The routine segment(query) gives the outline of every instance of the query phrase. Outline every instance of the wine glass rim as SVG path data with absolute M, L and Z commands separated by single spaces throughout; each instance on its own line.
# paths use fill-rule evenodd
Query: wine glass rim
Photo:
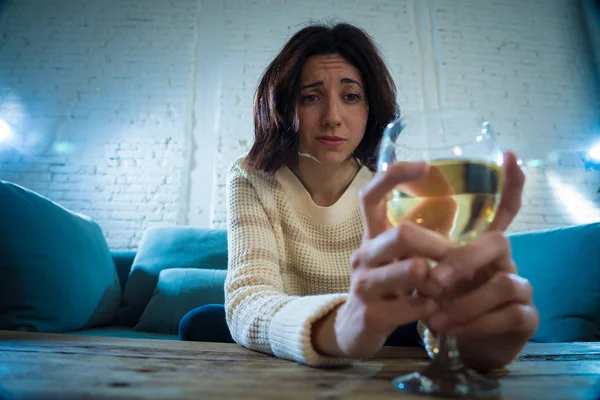
M 475 136 L 488 137 L 493 138 L 492 132 L 490 128 L 490 124 L 488 119 L 480 114 L 472 110 L 458 109 L 432 109 L 428 110 L 422 110 L 410 111 L 407 113 L 402 113 L 385 127 L 385 132 L 396 124 L 400 124 L 405 120 L 415 116 L 446 115 L 468 115 L 480 119 L 482 129 L 479 135 Z M 434 146 L 426 145 L 422 146 L 406 145 L 401 146 L 407 149 L 412 150 L 422 151 L 429 150 L 433 151 L 442 150 L 450 148 L 464 146 L 472 144 L 472 140 L 466 140 L 463 142 L 459 142 L 451 144 L 439 146 Z
M 419 115 L 449 115 L 454 114 L 465 115 L 467 114 L 472 116 L 482 118 L 480 119 L 488 121 L 483 115 L 474 110 L 469 109 L 453 108 L 449 108 L 447 109 L 436 109 L 414 110 L 410 110 L 406 112 L 401 111 L 399 115 L 393 122 L 403 118 L 408 117 Z
M 416 146 L 406 145 L 402 144 L 401 147 L 408 150 L 425 151 L 436 151 L 443 150 L 456 147 L 462 147 L 473 144 L 472 140 L 461 142 L 457 142 L 452 144 L 436 146 L 431 146 L 427 145 L 421 146 Z M 482 133 L 481 136 L 489 135 L 489 133 Z

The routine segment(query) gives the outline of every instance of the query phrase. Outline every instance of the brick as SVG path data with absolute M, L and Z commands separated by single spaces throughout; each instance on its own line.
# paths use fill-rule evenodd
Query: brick
M 137 226 L 136 225 L 136 224 L 130 221 L 117 221 L 109 220 L 111 221 L 106 221 L 101 223 L 100 225 L 104 231 L 105 230 L 110 231 L 112 235 L 112 233 L 124 230 L 129 230 Z
M 22 179 L 20 178 L 20 174 L 15 172 L 10 172 L 2 171 L 0 168 L 0 180 L 2 180 L 10 182 L 22 182 Z
M 113 201 L 105 202 L 98 201 L 90 205 L 92 209 L 93 208 L 101 210 L 107 210 L 111 211 L 114 210 L 127 211 L 134 212 L 138 206 L 137 204 L 133 203 L 129 203 Z
M 138 218 L 136 214 L 136 213 L 129 212 L 125 211 L 115 211 L 110 214 L 111 219 L 117 221 L 121 220 L 124 221 L 128 221 L 137 220 Z
M 52 177 L 52 182 L 57 183 L 65 183 L 69 181 L 69 176 L 66 174 L 53 174 Z
M 101 192 L 77 191 L 65 191 L 62 199 L 69 200 L 75 200 L 86 201 L 92 204 L 98 202 L 106 201 L 110 198 L 109 194 Z
M 149 222 L 156 222 L 163 221 L 164 217 L 162 212 L 158 213 L 154 213 L 148 214 L 145 216 L 145 220 Z

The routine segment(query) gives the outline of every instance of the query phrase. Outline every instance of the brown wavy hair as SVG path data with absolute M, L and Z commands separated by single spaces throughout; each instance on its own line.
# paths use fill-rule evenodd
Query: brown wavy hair
M 353 155 L 358 162 L 374 171 L 376 167 L 378 147 L 386 125 L 398 116 L 399 110 L 396 100 L 396 88 L 390 73 L 373 40 L 364 30 L 346 23 L 339 23 L 332 26 L 324 24 L 312 24 L 295 33 L 266 69 L 256 90 L 254 105 L 254 118 L 255 140 L 245 160 L 246 165 L 255 170 L 269 174 L 273 174 L 285 163 L 296 159 L 297 154 L 299 123 L 297 112 L 301 69 L 308 58 L 315 55 L 338 54 L 360 71 L 369 108 L 365 134 Z

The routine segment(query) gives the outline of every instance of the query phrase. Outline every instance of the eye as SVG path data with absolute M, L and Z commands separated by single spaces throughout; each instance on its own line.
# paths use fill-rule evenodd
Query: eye
M 301 102 L 304 103 L 312 103 L 316 101 L 317 100 L 317 96 L 313 94 L 308 94 L 310 95 L 302 95 L 301 98 Z
M 345 100 L 349 102 L 358 102 L 360 99 L 361 98 L 359 94 L 352 93 L 345 95 Z

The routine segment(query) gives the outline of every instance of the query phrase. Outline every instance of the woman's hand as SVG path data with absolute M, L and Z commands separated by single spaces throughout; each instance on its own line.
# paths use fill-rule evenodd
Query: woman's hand
M 361 247 L 352 258 L 351 263 L 353 270 L 349 295 L 346 302 L 338 311 L 334 327 L 339 347 L 343 353 L 351 357 L 364 357 L 372 355 L 381 348 L 387 338 L 397 326 L 429 317 L 438 309 L 433 297 L 442 291 L 430 278 L 431 270 L 425 259 L 440 259 L 451 249 L 451 243 L 442 236 L 411 223 L 396 226 L 373 239 L 366 239 Z M 414 294 L 415 290 L 419 292 L 418 296 Z
M 503 190 L 503 196 L 497 215 L 488 232 L 478 239 L 463 247 L 452 249 L 432 272 L 433 279 L 444 287 L 445 298 L 444 307 L 425 321 L 432 331 L 451 333 L 456 335 L 463 361 L 472 367 L 485 370 L 504 366 L 513 360 L 536 331 L 539 321 L 538 313 L 532 302 L 532 288 L 527 280 L 517 275 L 517 268 L 512 259 L 508 240 L 502 233 L 514 218 L 520 208 L 524 177 L 512 153 L 507 153 L 505 160 L 505 184 Z
M 357 358 L 371 356 L 382 347 L 387 338 L 397 326 L 429 317 L 438 309 L 432 298 L 441 293 L 441 287 L 430 278 L 431 271 L 426 259 L 440 260 L 452 249 L 452 243 L 442 235 L 409 222 L 391 228 L 387 220 L 385 202 L 387 195 L 396 185 L 417 179 L 426 173 L 427 167 L 422 163 L 396 163 L 384 172 L 377 175 L 361 192 L 360 197 L 365 225 L 365 233 L 362 244 L 351 260 L 352 269 L 351 286 L 348 299 L 339 309 L 315 324 L 313 334 L 313 344 L 319 353 Z
M 504 366 L 513 360 L 536 331 L 539 320 L 538 314 L 532 302 L 532 288 L 527 280 L 518 276 L 515 265 L 511 257 L 508 240 L 499 231 L 493 231 L 465 246 L 451 250 L 448 254 L 432 272 L 433 278 L 442 285 L 449 295 L 443 303 L 443 307 L 432 316 L 426 319 L 426 323 L 433 332 L 443 332 L 456 335 L 457 340 L 463 361 L 471 367 L 485 370 Z

